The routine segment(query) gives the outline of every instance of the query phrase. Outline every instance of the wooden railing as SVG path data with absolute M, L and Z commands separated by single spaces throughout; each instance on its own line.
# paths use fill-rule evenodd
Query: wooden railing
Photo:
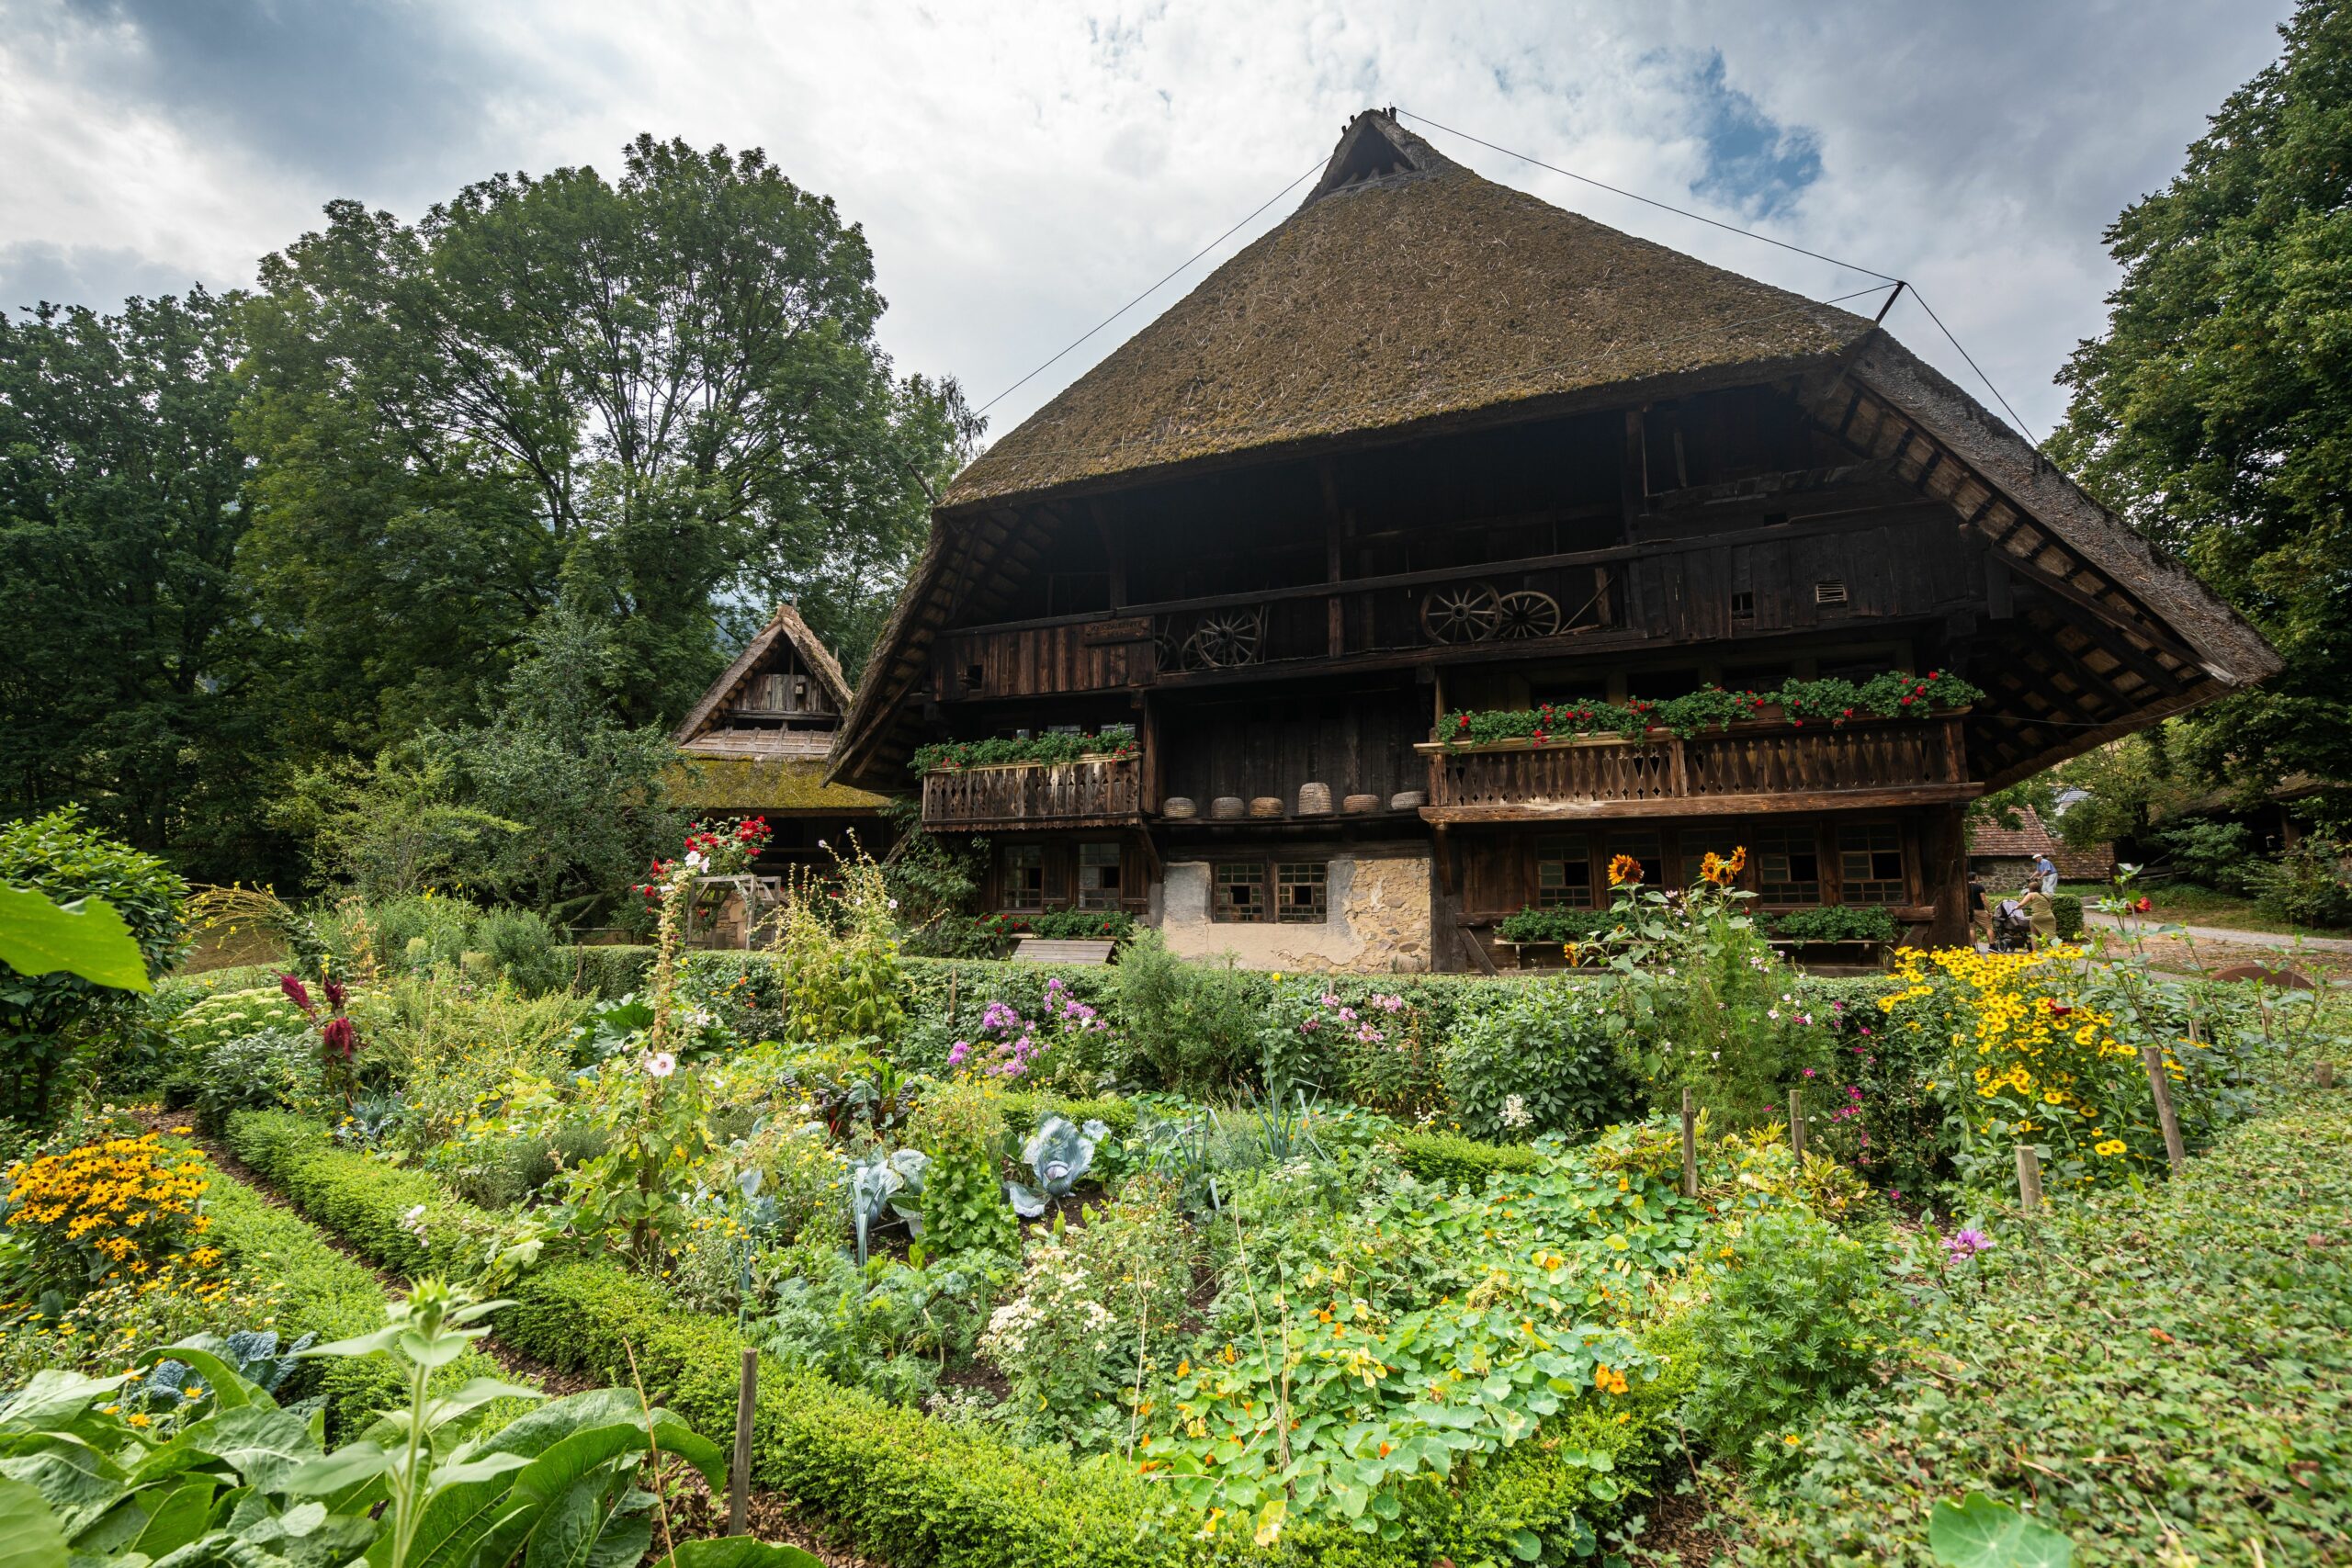
M 1919 720 L 1863 721 L 1838 728 L 1747 724 L 1684 739 L 1662 733 L 1643 739 L 1600 737 L 1546 743 L 1501 742 L 1453 750 L 1434 743 L 1419 746 L 1430 765 L 1427 818 L 1434 822 L 1795 811 L 1966 800 L 1983 789 L 1968 780 L 1958 716 Z
M 1133 823 L 1140 812 L 1140 770 L 1136 757 L 1087 759 L 1070 762 L 1000 764 L 926 773 L 922 784 L 922 820 L 924 828 L 987 831 L 1023 828 L 1090 827 Z

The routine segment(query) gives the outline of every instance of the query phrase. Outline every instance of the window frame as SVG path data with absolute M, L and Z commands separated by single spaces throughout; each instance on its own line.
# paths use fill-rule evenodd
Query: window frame
M 1840 903 L 1860 905 L 1905 903 L 1909 895 L 1910 858 L 1901 824 L 1891 819 L 1837 824 L 1836 846 Z M 1867 875 L 1854 875 L 1849 869 L 1849 856 L 1865 856 Z M 1893 857 L 1894 874 L 1890 877 L 1882 874 L 1881 855 Z M 1859 847 L 1849 847 L 1849 835 L 1863 835 L 1864 842 Z M 1890 841 L 1883 844 L 1870 840 L 1882 834 Z
M 1542 833 L 1533 838 L 1532 907 L 1539 908 L 1566 908 L 1591 909 L 1600 907 L 1592 852 L 1591 833 Z M 1545 867 L 1560 866 L 1560 881 L 1556 888 L 1546 888 Z M 1581 883 L 1577 882 L 1571 868 L 1581 866 Z M 1556 899 L 1546 896 L 1554 890 L 1564 896 Z M 1581 899 L 1565 896 L 1580 892 Z M 1564 852 L 1554 854 L 1546 852 L 1556 848 Z
M 1315 925 L 1330 923 L 1331 912 L 1329 898 L 1330 856 L 1287 856 L 1278 850 L 1261 854 L 1219 856 L 1210 862 L 1209 918 L 1213 924 Z M 1312 915 L 1291 916 L 1285 912 L 1285 888 L 1307 886 L 1318 889 Z M 1254 909 L 1237 914 L 1226 890 L 1237 886 L 1250 886 L 1258 889 Z M 1315 874 L 1310 880 L 1294 880 L 1288 873 L 1311 870 Z
M 1003 912 L 1016 914 L 1041 914 L 1047 910 L 1046 846 L 1040 843 L 1012 843 L 1000 845 L 998 867 L 999 872 L 998 906 Z M 1016 896 L 1016 874 L 1024 863 L 1035 872 L 1035 887 L 1034 903 L 1018 902 Z

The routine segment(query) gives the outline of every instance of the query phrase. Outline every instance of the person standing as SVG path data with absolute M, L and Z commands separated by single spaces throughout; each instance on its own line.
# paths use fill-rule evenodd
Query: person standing
M 2059 872 L 2051 855 L 2046 852 L 2037 854 L 2033 868 L 2035 887 L 2047 897 L 2055 897 L 2059 885 Z
M 1967 882 L 1967 902 L 1968 919 L 1973 941 L 1980 940 L 1984 944 L 1989 944 L 1992 937 L 1991 913 L 1986 902 L 1984 886 L 1978 874 L 1971 870 Z

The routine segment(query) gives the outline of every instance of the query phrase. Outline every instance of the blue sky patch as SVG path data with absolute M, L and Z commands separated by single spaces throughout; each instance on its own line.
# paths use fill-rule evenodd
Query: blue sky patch
M 1690 186 L 1693 194 L 1729 206 L 1756 220 L 1774 216 L 1791 208 L 1823 172 L 1815 134 L 1805 127 L 1785 127 L 1769 117 L 1750 96 L 1725 85 L 1723 54 L 1711 51 L 1703 66 L 1691 74 L 1688 85 L 1698 114 L 1697 130 L 1707 152 L 1707 173 Z

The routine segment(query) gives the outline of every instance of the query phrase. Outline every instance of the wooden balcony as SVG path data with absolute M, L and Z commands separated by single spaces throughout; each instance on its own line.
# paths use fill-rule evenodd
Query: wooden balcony
M 1082 829 L 1132 825 L 1140 819 L 1141 793 L 1139 759 L 1102 757 L 1064 763 L 1010 763 L 928 772 L 922 780 L 922 821 L 924 829 L 981 832 L 1027 829 Z
M 1434 742 L 1416 746 L 1430 761 L 1429 803 L 1420 814 L 1435 824 L 1579 818 L 1717 816 L 1883 807 L 1965 801 L 1982 793 L 1982 784 L 1969 783 L 1958 715 L 1918 720 L 1856 721 L 1838 728 L 1749 723 L 1682 739 L 1661 732 L 1641 739 L 1610 736 L 1533 743 L 1519 739 L 1452 749 Z

